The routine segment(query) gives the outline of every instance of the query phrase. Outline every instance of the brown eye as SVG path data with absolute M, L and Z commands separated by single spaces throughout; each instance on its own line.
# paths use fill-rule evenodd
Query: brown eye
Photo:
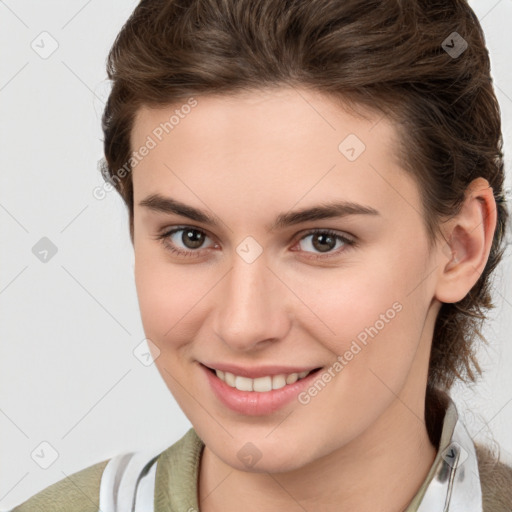
M 321 252 L 326 252 L 334 248 L 336 244 L 336 239 L 331 235 L 323 233 L 318 233 L 313 235 L 312 244 L 315 248 Z
M 204 241 L 205 236 L 201 231 L 194 229 L 184 229 L 181 238 L 182 243 L 188 248 L 193 249 L 200 248 Z
M 183 226 L 163 233 L 155 237 L 163 244 L 165 248 L 171 252 L 181 256 L 192 257 L 199 256 L 202 252 L 202 248 L 206 239 L 209 238 L 204 231 L 191 227 Z M 181 237 L 179 234 L 181 231 Z
M 332 256 L 336 256 L 344 252 L 356 244 L 355 239 L 344 236 L 335 231 L 323 229 L 317 229 L 309 232 L 299 240 L 299 245 L 307 239 L 310 238 L 309 242 L 303 244 L 302 252 L 313 254 L 305 257 L 316 259 L 327 258 Z M 338 242 L 341 242 L 341 247 L 337 250 L 333 250 L 336 246 Z M 323 252 L 326 256 L 321 256 Z M 306 249 L 313 249 L 310 251 Z

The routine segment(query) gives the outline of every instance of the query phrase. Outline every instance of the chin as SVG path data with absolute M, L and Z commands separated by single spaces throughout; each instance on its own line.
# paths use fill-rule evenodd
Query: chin
M 220 457 L 226 464 L 237 470 L 252 473 L 279 473 L 290 472 L 299 469 L 310 461 L 304 459 L 304 454 L 300 454 L 297 450 L 291 447 L 285 451 L 281 450 L 276 447 L 269 446 L 258 451 L 254 444 L 247 443 L 235 453 L 230 452 L 227 458 Z M 252 453 L 253 461 L 249 460 Z

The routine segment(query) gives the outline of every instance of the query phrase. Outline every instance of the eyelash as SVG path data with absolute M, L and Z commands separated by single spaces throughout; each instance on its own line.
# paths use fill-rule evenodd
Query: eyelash
M 336 256 L 345 251 L 357 245 L 355 239 L 341 235 L 337 232 L 329 229 L 315 228 L 305 233 L 297 242 L 299 242 L 311 235 L 318 234 L 326 234 L 344 243 L 345 247 L 332 252 L 322 255 L 306 256 L 306 258 L 315 260 L 320 259 L 325 259 Z M 173 245 L 170 244 L 168 240 L 171 235 L 177 232 L 187 230 L 187 229 L 199 232 L 208 236 L 203 230 L 190 226 L 181 226 L 157 235 L 155 238 L 163 244 L 165 249 L 180 256 L 189 257 L 199 257 L 195 254 L 202 251 L 201 249 L 195 250 L 186 250 L 178 249 Z

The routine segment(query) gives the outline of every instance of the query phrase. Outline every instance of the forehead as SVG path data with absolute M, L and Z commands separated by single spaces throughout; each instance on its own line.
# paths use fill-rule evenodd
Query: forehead
M 248 151 L 254 144 L 263 143 L 268 153 L 273 145 L 284 148 L 284 143 L 294 143 L 297 151 L 306 138 L 314 142 L 322 141 L 325 147 L 336 147 L 347 134 L 354 133 L 366 146 L 375 136 L 382 140 L 387 159 L 395 158 L 398 135 L 393 124 L 380 113 L 359 105 L 353 107 L 337 98 L 323 94 L 318 91 L 302 88 L 276 87 L 253 91 L 245 91 L 232 94 L 215 95 L 211 94 L 192 97 L 170 105 L 157 108 L 141 107 L 136 115 L 131 135 L 132 148 L 136 148 L 150 133 L 159 140 L 172 133 L 176 146 L 186 143 L 185 150 L 192 146 L 196 151 L 213 141 L 217 143 L 222 139 L 226 139 L 240 151 L 244 146 Z M 215 153 L 219 153 L 223 148 L 218 147 Z
M 194 104 L 186 101 L 159 108 L 141 108 L 136 115 L 131 136 L 132 150 L 136 151 L 152 138 L 154 146 L 133 170 L 135 200 L 150 193 L 181 189 L 187 197 L 207 196 L 214 191 L 232 197 L 240 194 L 241 189 L 271 200 L 288 203 L 290 208 L 299 201 L 343 196 L 344 199 L 368 203 L 368 198 L 373 198 L 375 207 L 390 200 L 403 202 L 404 195 L 414 202 L 418 200 L 414 183 L 398 165 L 398 135 L 392 122 L 378 113 L 357 107 L 355 111 L 327 96 L 307 89 L 282 88 L 225 95 L 194 96 Z M 246 202 L 241 206 L 258 208 L 258 201 L 251 205 Z

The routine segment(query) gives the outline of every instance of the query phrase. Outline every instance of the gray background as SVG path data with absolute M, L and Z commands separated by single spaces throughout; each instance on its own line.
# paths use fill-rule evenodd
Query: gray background
M 137 1 L 89 0 L 47 1 L 0 0 L 0 222 L 2 232 L 0 276 L 0 509 L 11 508 L 43 488 L 83 468 L 125 451 L 152 448 L 163 449 L 179 439 L 191 426 L 163 382 L 154 365 L 147 366 L 136 356 L 146 349 L 133 278 L 133 251 L 129 240 L 127 215 L 121 199 L 112 190 L 102 201 L 94 198 L 91 191 L 103 182 L 96 165 L 102 154 L 100 119 L 106 92 L 105 57 L 117 33 L 135 6 Z M 496 282 L 497 306 L 485 332 L 492 345 L 479 352 L 485 375 L 476 387 L 454 390 L 453 396 L 473 438 L 491 443 L 490 432 L 512 461 L 512 291 L 511 246 L 498 272 Z M 491 56 L 496 92 L 502 110 L 508 186 L 511 186 L 512 69 L 510 64 L 512 0 L 469 2 L 482 22 Z M 31 250 L 45 236 L 57 247 L 57 253 L 43 264 Z

